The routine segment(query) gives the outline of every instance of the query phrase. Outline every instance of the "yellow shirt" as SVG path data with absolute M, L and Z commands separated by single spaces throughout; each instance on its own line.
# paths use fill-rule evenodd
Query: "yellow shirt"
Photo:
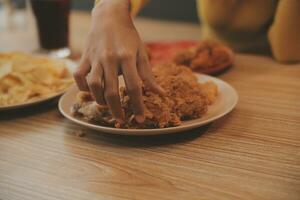
M 217 40 L 240 52 L 272 53 L 275 59 L 282 62 L 296 62 L 300 61 L 300 0 L 197 0 L 197 5 L 199 16 L 202 22 L 203 39 Z M 147 0 L 131 0 L 131 10 L 134 16 L 146 4 Z

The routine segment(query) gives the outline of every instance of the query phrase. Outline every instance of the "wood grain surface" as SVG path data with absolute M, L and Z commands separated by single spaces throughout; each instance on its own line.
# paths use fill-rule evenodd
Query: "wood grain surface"
M 223 199 L 254 200 L 300 200 L 300 65 L 283 65 L 276 63 L 270 58 L 259 56 L 238 54 L 234 68 L 219 76 L 236 88 L 240 96 L 240 100 L 235 110 L 225 117 L 205 127 L 173 135 L 144 137 L 113 136 L 84 129 L 62 117 L 56 107 L 56 101 L 29 109 L 0 113 L 0 200 L 90 200 L 131 199 L 144 200 L 161 199 L 165 200 L 182 199 L 198 200 L 202 199 L 215 200 Z M 181 24 L 186 30 L 177 38 L 194 38 L 196 26 Z M 82 35 L 89 18 L 79 13 L 76 18 L 83 20 L 73 30 L 81 30 Z M 161 27 L 160 23 L 147 20 L 141 20 L 138 28 Z M 180 24 L 164 23 L 165 28 L 180 27 Z M 156 34 L 158 41 L 167 36 L 161 32 Z M 155 38 L 152 30 L 151 39 Z M 83 133 L 84 137 L 77 137 Z M 81 36 L 76 39 L 82 40 Z

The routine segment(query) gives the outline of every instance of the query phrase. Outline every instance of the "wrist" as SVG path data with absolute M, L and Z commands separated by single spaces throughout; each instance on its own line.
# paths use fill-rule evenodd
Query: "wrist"
M 129 11 L 130 9 L 130 0 L 102 0 L 98 3 L 97 3 L 92 11 L 92 15 L 97 15 L 98 13 L 107 11 L 120 12 Z
M 106 4 L 125 4 L 129 5 L 130 4 L 130 0 L 101 0 L 101 2 L 99 3 Z

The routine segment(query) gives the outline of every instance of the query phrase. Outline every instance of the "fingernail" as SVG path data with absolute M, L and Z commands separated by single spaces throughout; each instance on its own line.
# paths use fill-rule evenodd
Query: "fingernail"
M 139 115 L 135 116 L 136 121 L 139 123 L 143 123 L 145 121 L 145 117 L 142 115 Z

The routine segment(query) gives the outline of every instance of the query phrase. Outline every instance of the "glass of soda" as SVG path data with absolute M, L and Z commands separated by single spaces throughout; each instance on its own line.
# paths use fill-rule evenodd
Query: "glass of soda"
M 40 45 L 41 49 L 41 53 L 45 53 L 51 56 L 59 58 L 65 58 L 70 56 L 71 52 L 69 46 L 69 24 L 70 4 L 70 0 L 30 0 L 33 12 L 35 16 L 38 32 Z

